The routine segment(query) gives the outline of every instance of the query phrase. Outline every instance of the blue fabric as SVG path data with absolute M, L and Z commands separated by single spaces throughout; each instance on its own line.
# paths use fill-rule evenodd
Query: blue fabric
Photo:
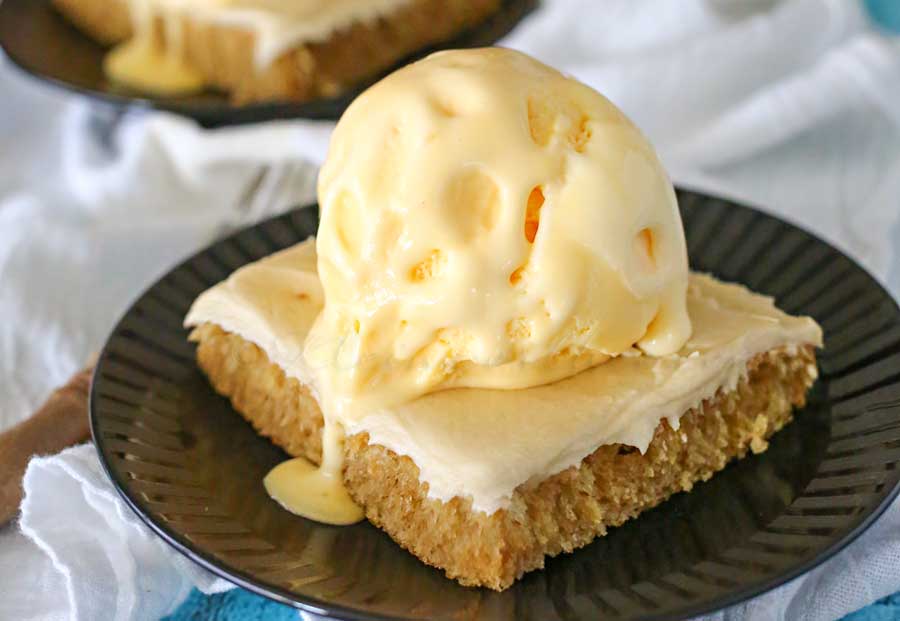
M 236 589 L 222 594 L 206 596 L 195 589 L 176 612 L 167 617 L 163 621 L 284 621 L 288 620 L 295 621 L 299 618 L 297 611 L 290 607 L 276 603 L 241 589 Z M 846 616 L 842 621 L 900 621 L 900 591 L 854 613 Z
M 898 592 L 854 613 L 846 616 L 842 621 L 900 621 L 900 592 Z
M 881 27 L 894 33 L 900 33 L 900 1 L 896 0 L 864 0 L 864 5 L 872 19 Z
M 285 605 L 279 604 L 242 589 L 234 589 L 224 593 L 207 596 L 195 589 L 178 609 L 172 615 L 165 617 L 164 621 L 298 621 L 299 617 L 297 610 Z

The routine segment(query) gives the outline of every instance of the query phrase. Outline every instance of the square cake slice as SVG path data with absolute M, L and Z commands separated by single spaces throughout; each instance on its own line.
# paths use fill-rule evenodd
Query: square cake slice
M 522 390 L 454 389 L 433 393 L 402 406 L 372 413 L 345 431 L 343 479 L 352 498 L 364 508 L 366 517 L 414 555 L 465 585 L 504 589 L 528 571 L 543 567 L 546 557 L 573 550 L 724 468 L 730 460 L 767 450 L 767 439 L 789 422 L 817 376 L 814 349 L 821 344 L 821 331 L 812 319 L 786 316 L 767 298 L 702 274 L 691 274 L 687 303 L 695 333 L 678 354 L 656 359 L 633 351 L 559 382 Z M 323 301 L 316 274 L 314 243 L 308 241 L 244 268 L 198 298 L 188 317 L 199 364 L 213 385 L 256 430 L 289 453 L 318 463 L 321 458 L 323 418 L 309 371 L 302 363 L 302 342 Z

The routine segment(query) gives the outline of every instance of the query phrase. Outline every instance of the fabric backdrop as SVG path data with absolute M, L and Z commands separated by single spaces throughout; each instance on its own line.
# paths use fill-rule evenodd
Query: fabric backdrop
M 857 0 L 692 0 L 641 2 L 633 0 L 549 0 L 504 41 L 588 82 L 620 105 L 653 140 L 675 182 L 747 201 L 807 227 L 856 258 L 897 294 L 900 282 L 896 256 L 900 182 L 900 43 L 873 28 Z M 313 198 L 316 169 L 326 152 L 331 123 L 294 121 L 203 132 L 188 120 L 148 113 L 121 114 L 26 79 L 0 57 L 0 352 L 0 429 L 22 419 L 100 347 L 117 317 L 147 284 L 186 255 L 229 231 Z M 173 611 L 195 584 L 208 591 L 228 588 L 177 556 L 139 524 L 105 481 L 90 445 L 32 463 L 21 522 L 0 532 L 0 619 L 153 619 Z M 823 566 L 777 590 L 718 615 L 716 619 L 833 619 L 900 588 L 900 504 L 896 504 L 860 540 Z

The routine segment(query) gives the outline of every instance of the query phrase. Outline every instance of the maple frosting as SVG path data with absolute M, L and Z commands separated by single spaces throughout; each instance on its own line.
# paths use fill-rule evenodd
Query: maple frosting
M 681 415 L 721 389 L 732 390 L 746 372 L 747 362 L 755 355 L 778 347 L 821 346 L 822 331 L 811 318 L 789 316 L 775 307 L 773 300 L 738 285 L 722 283 L 704 274 L 690 274 L 686 304 L 694 332 L 677 352 L 655 358 L 633 347 L 609 361 L 554 383 L 518 390 L 459 388 L 438 391 L 401 404 L 365 412 L 349 411 L 338 419 L 348 435 L 367 431 L 371 441 L 411 458 L 419 468 L 421 480 L 428 483 L 430 496 L 446 501 L 456 496 L 470 497 L 475 510 L 491 513 L 507 505 L 514 490 L 525 482 L 541 480 L 576 464 L 600 446 L 619 442 L 645 451 L 659 422 L 664 419 L 677 429 Z M 197 298 L 184 323 L 190 327 L 210 322 L 259 346 L 286 374 L 310 386 L 314 395 L 320 395 L 315 374 L 303 352 L 310 328 L 323 307 L 323 293 L 316 267 L 315 241 L 311 239 L 241 269 Z

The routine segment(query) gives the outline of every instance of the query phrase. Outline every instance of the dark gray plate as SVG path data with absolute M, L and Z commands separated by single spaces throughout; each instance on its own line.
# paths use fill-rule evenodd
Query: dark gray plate
M 106 81 L 102 68 L 102 60 L 106 49 L 82 33 L 55 11 L 48 0 L 1 0 L 0 5 L 0 45 L 15 64 L 28 73 L 67 89 L 119 105 L 132 105 L 172 112 L 193 118 L 207 127 L 288 118 L 337 119 L 353 98 L 377 78 L 366 82 L 337 98 L 317 100 L 304 103 L 288 102 L 259 103 L 237 106 L 230 103 L 225 95 L 213 92 L 186 97 L 169 98 L 153 97 L 120 88 Z M 397 63 L 392 70 L 438 49 L 489 46 L 511 31 L 522 18 L 535 8 L 539 0 L 504 0 L 502 9 L 480 25 L 440 45 L 423 49 Z
M 729 605 L 774 587 L 820 563 L 860 534 L 896 495 L 900 473 L 900 310 L 888 294 L 859 266 L 826 243 L 789 224 L 749 208 L 683 190 L 679 193 L 693 267 L 775 296 L 786 311 L 813 315 L 825 329 L 826 347 L 820 358 L 821 375 L 806 409 L 772 441 L 768 452 L 734 463 L 712 479 L 646 513 L 577 552 L 550 560 L 545 570 L 531 573 L 504 593 L 464 588 L 416 560 L 369 523 L 342 528 L 322 525 L 288 514 L 266 495 L 260 480 L 285 454 L 260 437 L 212 390 L 197 369 L 181 321 L 194 297 L 239 266 L 306 238 L 317 229 L 316 208 L 301 209 L 238 233 L 191 258 L 153 285 L 129 310 L 111 335 L 97 366 L 90 405 L 95 442 L 108 473 L 126 501 L 160 536 L 198 563 L 241 586 L 312 613 L 347 619 L 395 618 L 512 619 L 668 619 L 689 617 Z

